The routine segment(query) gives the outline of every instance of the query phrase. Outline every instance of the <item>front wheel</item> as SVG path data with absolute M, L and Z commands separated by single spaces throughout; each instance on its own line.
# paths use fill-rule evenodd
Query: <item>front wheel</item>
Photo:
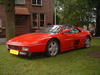
M 85 41 L 85 48 L 89 48 L 91 45 L 91 41 L 89 37 L 87 37 Z
M 47 45 L 46 52 L 47 56 L 56 56 L 58 54 L 59 50 L 59 44 L 55 39 L 54 41 L 53 39 L 49 41 Z

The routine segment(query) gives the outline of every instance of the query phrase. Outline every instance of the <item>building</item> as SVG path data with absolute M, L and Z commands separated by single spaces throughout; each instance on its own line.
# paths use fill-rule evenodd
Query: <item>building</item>
M 35 32 L 33 31 L 37 29 L 41 29 L 45 28 L 48 24 L 53 24 L 53 18 L 54 10 L 53 6 L 54 8 L 54 4 L 53 0 L 15 0 L 15 5 L 16 3 L 15 8 L 15 17 L 16 31 L 16 35 L 18 35 L 26 33 Z M 5 19 L 6 14 L 5 13 L 5 6 L 2 4 L 0 4 L 0 36 L 6 35 L 5 34 L 5 24 L 6 20 Z

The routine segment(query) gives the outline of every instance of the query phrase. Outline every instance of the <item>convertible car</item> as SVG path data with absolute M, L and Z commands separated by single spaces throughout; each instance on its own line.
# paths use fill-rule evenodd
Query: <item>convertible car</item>
M 60 52 L 68 51 L 69 50 L 73 50 L 79 48 L 86 48 L 90 47 L 90 43 L 92 39 L 92 38 L 91 34 L 87 31 L 84 30 L 80 28 L 75 26 L 65 25 L 54 25 L 50 27 L 49 27 L 38 33 L 34 33 L 24 34 L 20 36 L 18 36 L 14 38 L 13 38 L 7 42 L 7 45 L 9 52 L 10 53 L 14 55 L 26 55 L 31 56 L 31 54 L 37 52 L 35 53 L 40 52 L 38 53 L 43 52 L 48 56 L 55 56 Z

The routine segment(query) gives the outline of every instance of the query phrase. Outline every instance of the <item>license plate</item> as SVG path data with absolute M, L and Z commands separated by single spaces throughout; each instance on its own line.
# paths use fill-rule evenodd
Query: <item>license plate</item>
M 18 55 L 19 53 L 20 52 L 16 50 L 12 50 L 11 48 L 10 52 L 11 54 Z

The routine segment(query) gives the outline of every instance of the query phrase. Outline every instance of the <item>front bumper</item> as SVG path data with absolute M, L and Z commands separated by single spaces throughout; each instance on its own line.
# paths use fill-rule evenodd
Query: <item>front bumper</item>
M 9 49 L 10 54 L 17 55 L 27 55 L 33 53 L 44 52 L 45 50 L 45 45 L 41 44 L 34 44 L 36 45 L 28 46 L 24 46 L 12 45 L 7 45 L 8 51 Z M 21 48 L 26 47 L 30 49 L 27 51 L 25 51 Z
M 17 55 L 28 55 L 30 53 L 26 52 L 17 50 L 9 49 L 8 49 L 10 54 Z

